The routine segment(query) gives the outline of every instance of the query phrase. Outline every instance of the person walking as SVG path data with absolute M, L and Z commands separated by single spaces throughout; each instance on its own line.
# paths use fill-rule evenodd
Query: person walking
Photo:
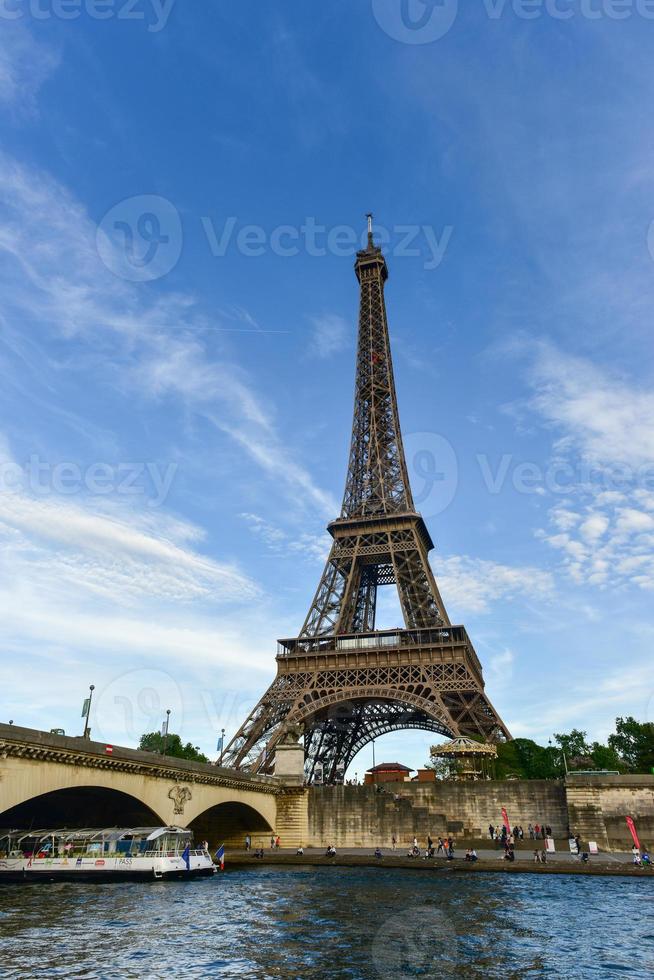
M 395 851 L 396 849 L 397 842 L 396 837 L 394 834 L 392 837 L 392 850 Z
M 495 830 L 494 826 L 490 823 L 488 828 L 489 834 L 490 840 L 494 840 Z
M 528 830 L 529 836 L 531 840 L 534 840 L 535 838 L 534 828 L 531 822 L 528 826 Z
M 251 847 L 251 837 L 248 833 L 245 838 L 245 849 L 246 851 L 250 851 Z

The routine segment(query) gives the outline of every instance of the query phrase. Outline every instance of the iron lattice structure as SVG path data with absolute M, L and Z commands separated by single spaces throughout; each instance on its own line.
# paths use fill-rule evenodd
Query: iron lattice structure
M 367 248 L 357 253 L 355 270 L 361 288 L 353 427 L 345 492 L 340 517 L 327 527 L 334 541 L 320 582 L 299 637 L 278 641 L 277 677 L 225 750 L 223 763 L 255 772 L 272 772 L 276 744 L 289 729 L 300 726 L 304 732 L 307 780 L 338 781 L 357 752 L 375 737 L 396 730 L 418 728 L 451 737 L 466 735 L 495 740 L 511 736 L 485 694 L 481 666 L 464 627 L 451 625 L 427 557 L 433 544 L 426 526 L 413 501 L 401 437 L 384 295 L 388 271 L 381 249 L 374 244 L 370 217 Z M 396 585 L 406 628 L 375 631 L 377 588 L 383 585 Z

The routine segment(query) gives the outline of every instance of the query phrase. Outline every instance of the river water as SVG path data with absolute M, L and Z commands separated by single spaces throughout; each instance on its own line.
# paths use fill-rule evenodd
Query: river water
M 401 980 L 407 978 L 513 979 L 518 978 L 654 978 L 654 880 L 543 875 L 453 874 L 375 869 L 258 868 L 188 882 L 22 885 L 0 885 L 0 977 L 5 978 L 257 978 Z

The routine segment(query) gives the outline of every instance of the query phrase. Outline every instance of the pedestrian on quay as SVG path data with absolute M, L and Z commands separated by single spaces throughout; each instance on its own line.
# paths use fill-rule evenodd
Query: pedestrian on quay
M 454 842 L 452 837 L 448 837 L 447 842 L 447 860 L 454 860 Z
M 428 835 L 427 840 L 427 848 L 428 852 L 432 851 L 433 849 L 433 841 L 430 835 Z
M 251 847 L 251 837 L 248 833 L 245 838 L 245 849 L 246 851 L 250 851 Z
M 633 861 L 633 865 L 640 866 L 642 861 L 640 851 L 638 847 L 634 844 L 632 848 Z
M 534 830 L 535 834 L 535 838 L 538 839 L 540 836 L 540 831 L 541 829 L 539 824 L 537 823 L 535 826 Z
M 437 841 L 437 849 L 436 854 L 440 854 L 444 853 L 444 844 L 443 840 L 440 836 Z
M 576 848 L 576 852 L 578 856 L 581 852 L 581 839 L 578 833 L 574 838 Z
M 275 837 L 273 833 L 270 838 L 270 844 L 271 850 L 274 850 L 275 846 Z
M 280 847 L 280 843 L 281 843 L 279 835 L 278 834 L 275 838 L 275 849 L 279 849 Z
M 528 826 L 528 830 L 529 836 L 531 840 L 534 840 L 535 838 L 534 828 L 531 822 Z
M 397 842 L 396 837 L 394 834 L 392 837 L 392 850 L 395 851 L 396 849 Z
M 297 849 L 296 852 L 296 856 L 303 856 L 304 854 L 304 850 L 301 844 Z
M 519 839 L 522 840 L 524 839 L 524 831 L 521 825 L 518 827 Z
M 552 830 L 551 826 L 547 825 L 545 829 L 545 834 L 544 836 L 548 837 L 552 837 Z
M 495 829 L 493 825 L 489 823 L 489 828 L 488 828 L 490 840 L 494 840 L 495 836 Z

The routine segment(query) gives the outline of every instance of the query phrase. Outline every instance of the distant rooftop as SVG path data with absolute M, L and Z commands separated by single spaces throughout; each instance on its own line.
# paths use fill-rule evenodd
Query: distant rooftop
M 412 769 L 398 762 L 389 762 L 385 763 L 382 763 L 367 770 L 368 773 L 387 772 L 404 772 L 409 773 L 413 771 Z

